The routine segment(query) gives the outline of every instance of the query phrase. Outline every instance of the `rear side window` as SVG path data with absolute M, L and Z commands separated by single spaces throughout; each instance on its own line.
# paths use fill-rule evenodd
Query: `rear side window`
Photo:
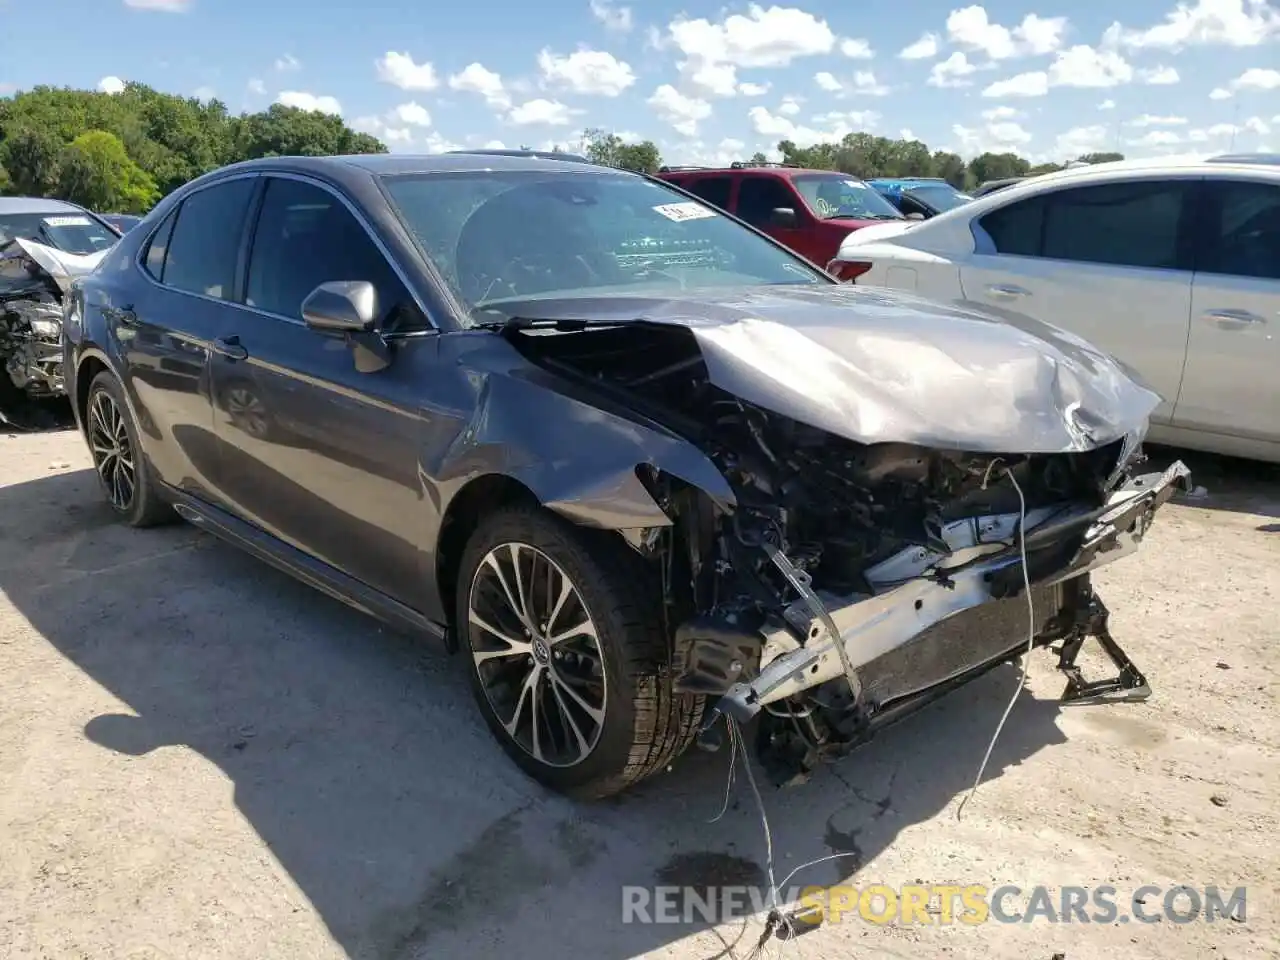
M 1180 226 L 1192 181 L 1167 181 L 1106 184 L 1059 191 L 1046 198 L 1042 256 L 1046 258 L 1134 267 L 1176 269 L 1184 265 L 1179 254 Z
M 177 207 L 165 219 L 149 241 L 146 255 L 144 268 L 150 276 L 158 282 L 163 282 L 163 273 L 167 249 L 177 216 Z
M 706 177 L 695 179 L 684 184 L 685 189 L 707 202 L 724 210 L 728 210 L 732 184 L 732 179 L 728 177 Z
M 164 285 L 183 291 L 221 299 L 233 299 L 237 261 L 247 209 L 256 180 L 243 178 L 199 190 L 186 198 L 179 209 L 176 222 L 168 239 L 163 271 Z
M 1037 197 L 1008 205 L 990 212 L 979 221 L 979 225 L 991 239 L 997 254 L 1025 256 L 1039 256 L 1042 246 L 1042 235 L 1044 220 L 1044 206 L 1042 198 Z
M 1280 185 L 1245 181 L 1212 181 L 1209 185 L 1208 225 L 1200 236 L 1202 247 L 1199 253 L 1198 269 L 1214 274 L 1280 280 Z
M 740 183 L 737 208 L 739 218 L 754 226 L 761 227 L 769 225 L 772 221 L 773 211 L 778 208 L 790 208 L 797 211 L 798 201 L 791 192 L 778 178 L 753 176 L 743 177 Z

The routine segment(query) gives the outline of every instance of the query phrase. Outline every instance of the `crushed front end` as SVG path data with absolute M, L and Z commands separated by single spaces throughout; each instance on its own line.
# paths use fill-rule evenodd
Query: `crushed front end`
M 1091 572 L 1137 548 L 1158 508 L 1180 489 L 1189 489 L 1189 471 L 1179 462 L 1162 473 L 1136 474 L 1145 422 L 1111 442 L 1059 452 L 970 452 L 891 442 L 864 444 L 774 412 L 714 385 L 688 336 L 632 326 L 520 338 L 527 355 L 688 438 L 714 463 L 732 487 L 736 502 L 730 509 L 656 468 L 640 466 L 639 477 L 673 523 L 628 537 L 630 544 L 660 565 L 676 691 L 706 697 L 706 740 L 721 713 L 744 721 L 757 716 L 760 757 L 780 783 L 804 776 L 818 761 L 845 752 L 888 723 L 1034 647 L 1061 644 L 1059 666 L 1068 676 L 1065 699 L 1147 695 L 1146 680 L 1109 636 L 1106 609 L 1092 587 Z M 1074 662 L 1082 642 L 1093 636 L 1116 665 L 1115 678 L 1086 684 Z

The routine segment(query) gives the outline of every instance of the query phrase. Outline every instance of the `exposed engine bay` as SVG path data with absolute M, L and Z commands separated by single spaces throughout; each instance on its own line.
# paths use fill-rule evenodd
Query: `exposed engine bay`
M 17 393 L 33 399 L 61 396 L 65 391 L 62 369 L 61 327 L 63 298 L 75 277 L 89 273 L 105 254 L 82 256 L 69 254 L 31 240 L 16 238 L 0 246 L 0 396 Z
M 630 544 L 660 565 L 677 691 L 708 698 L 707 738 L 720 712 L 743 720 L 763 713 L 758 746 L 779 782 L 804 776 L 816 762 L 864 742 L 877 728 L 1033 647 L 1061 642 L 1060 668 L 1069 676 L 1065 698 L 1148 695 L 1147 682 L 1108 635 L 1105 608 L 1092 590 L 1089 571 L 1134 549 L 1156 508 L 1190 481 L 1180 462 L 1163 475 L 1133 476 L 1140 459 L 1140 430 L 1092 449 L 1055 453 L 976 453 L 895 443 L 863 444 L 792 419 L 735 396 L 712 383 L 695 337 L 684 326 L 638 323 L 510 331 L 507 336 L 529 360 L 687 439 L 705 453 L 727 480 L 738 502 L 728 509 L 678 479 L 642 464 L 639 478 L 673 523 L 628 536 Z M 1086 684 L 1074 663 L 1080 644 L 1093 635 L 1118 668 L 1115 680 Z M 1035 623 L 1029 621 L 1025 584 L 1031 584 Z

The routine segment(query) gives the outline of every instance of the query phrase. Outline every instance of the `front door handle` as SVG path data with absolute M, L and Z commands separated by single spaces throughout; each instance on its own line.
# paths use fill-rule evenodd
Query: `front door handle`
M 1202 314 L 1204 319 L 1226 329 L 1239 329 L 1247 326 L 1265 324 L 1265 318 L 1249 311 L 1230 309 L 1211 309 Z
M 1014 285 L 997 284 L 987 285 L 987 292 L 994 296 L 1002 298 L 1012 298 L 1029 296 L 1031 292 L 1024 288 Z
M 232 336 L 215 339 L 212 344 L 213 351 L 218 354 L 234 361 L 242 360 L 248 358 L 248 350 L 240 344 L 239 336 Z

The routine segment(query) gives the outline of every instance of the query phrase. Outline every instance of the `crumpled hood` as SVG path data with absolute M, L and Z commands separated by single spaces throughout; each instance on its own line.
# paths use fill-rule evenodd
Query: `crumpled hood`
M 1022 315 L 964 304 L 944 304 L 900 292 L 830 284 L 691 292 L 673 297 L 614 296 L 501 303 L 502 310 L 525 317 L 643 322 L 687 327 L 697 340 L 713 384 L 761 407 L 861 443 L 898 442 L 984 453 L 1050 453 L 1093 449 L 1144 430 L 1160 399 L 1133 371 L 1077 336 Z
M 53 282 L 60 293 L 65 294 L 77 277 L 89 274 L 97 267 L 108 251 L 104 250 L 88 255 L 74 255 L 34 241 L 20 238 L 15 238 L 0 246 L 0 264 L 16 262 L 26 258 L 35 263 Z M 0 266 L 0 292 L 5 292 L 7 279 L 9 285 L 16 286 L 23 282 L 30 282 L 30 275 L 24 273 L 16 266 L 11 269 Z

